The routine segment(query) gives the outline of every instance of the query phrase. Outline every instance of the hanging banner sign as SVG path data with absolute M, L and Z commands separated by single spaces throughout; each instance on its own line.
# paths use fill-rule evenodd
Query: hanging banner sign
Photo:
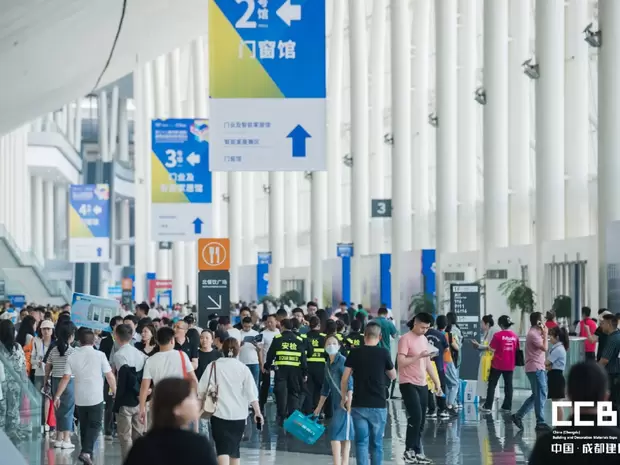
M 151 172 L 152 238 L 156 241 L 192 241 L 203 236 L 208 236 L 211 229 L 212 177 L 209 167 L 209 124 L 208 120 L 183 119 L 152 120 L 152 168 Z
M 71 185 L 69 191 L 69 261 L 73 263 L 105 263 L 110 261 L 110 189 L 108 184 L 86 184 L 84 185 Z
M 212 171 L 323 171 L 326 167 L 326 0 L 209 0 L 209 29 L 210 113 L 212 150 L 211 167 Z

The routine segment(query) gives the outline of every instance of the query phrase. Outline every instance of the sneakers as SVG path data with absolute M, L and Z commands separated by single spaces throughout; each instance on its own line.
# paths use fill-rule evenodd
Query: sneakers
M 512 414 L 511 417 L 512 422 L 513 422 L 518 429 L 523 430 L 524 428 L 524 426 L 521 418 L 519 418 L 516 414 Z
M 412 464 L 431 464 L 433 460 L 431 460 L 422 454 L 417 454 L 413 451 L 406 451 L 403 455 L 403 459 L 405 463 Z
M 490 413 L 492 411 L 491 409 L 484 406 L 480 406 L 479 409 L 480 412 L 483 413 Z
M 437 417 L 437 413 L 435 412 L 428 412 L 427 414 L 427 418 L 432 419 L 438 418 Z
M 445 411 L 440 412 L 439 417 L 441 419 L 449 419 L 450 417 L 450 416 L 449 412 L 444 410 Z

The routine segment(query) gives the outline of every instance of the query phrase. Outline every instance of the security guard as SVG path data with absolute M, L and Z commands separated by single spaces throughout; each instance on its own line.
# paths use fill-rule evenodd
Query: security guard
M 306 343 L 306 350 L 308 366 L 308 377 L 306 387 L 307 394 L 303 406 L 305 413 L 312 413 L 318 404 L 324 379 L 326 358 L 325 355 L 325 343 L 326 335 L 320 331 L 321 323 L 318 317 L 312 316 L 309 320 L 310 331 L 306 334 L 307 338 Z
M 282 425 L 285 418 L 298 409 L 303 384 L 307 376 L 307 364 L 304 339 L 292 332 L 293 324 L 291 320 L 285 318 L 281 323 L 282 333 L 275 336 L 267 354 L 264 369 L 270 370 L 273 364 L 275 372 L 274 391 L 276 399 L 278 424 Z
M 357 348 L 364 345 L 364 336 L 361 332 L 361 322 L 356 319 L 351 322 L 351 330 L 348 335 L 345 342 L 346 347 L 349 352 L 353 349 Z

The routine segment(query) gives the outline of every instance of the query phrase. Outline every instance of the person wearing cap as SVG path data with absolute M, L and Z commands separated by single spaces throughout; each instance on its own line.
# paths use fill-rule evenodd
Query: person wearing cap
M 516 352 L 520 348 L 518 336 L 510 329 L 513 325 L 511 318 L 507 315 L 503 315 L 498 318 L 498 323 L 500 330 L 495 333 L 489 344 L 489 350 L 493 351 L 493 358 L 491 364 L 491 369 L 488 380 L 487 391 L 485 402 L 480 409 L 483 412 L 490 412 L 492 408 L 494 399 L 494 395 L 498 381 L 502 376 L 504 381 L 504 400 L 501 407 L 502 412 L 511 413 L 513 393 L 513 377 L 516 360 Z

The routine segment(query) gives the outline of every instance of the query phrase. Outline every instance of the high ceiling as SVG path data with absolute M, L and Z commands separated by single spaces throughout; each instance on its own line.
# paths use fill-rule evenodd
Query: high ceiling
M 108 59 L 121 17 L 124 0 L 0 0 L 0 135 L 47 112 L 58 108 L 68 102 L 92 91 Z M 136 63 L 149 61 L 206 33 L 208 1 L 204 0 L 127 0 L 125 18 L 113 58 L 99 85 L 101 87 L 133 71 Z

